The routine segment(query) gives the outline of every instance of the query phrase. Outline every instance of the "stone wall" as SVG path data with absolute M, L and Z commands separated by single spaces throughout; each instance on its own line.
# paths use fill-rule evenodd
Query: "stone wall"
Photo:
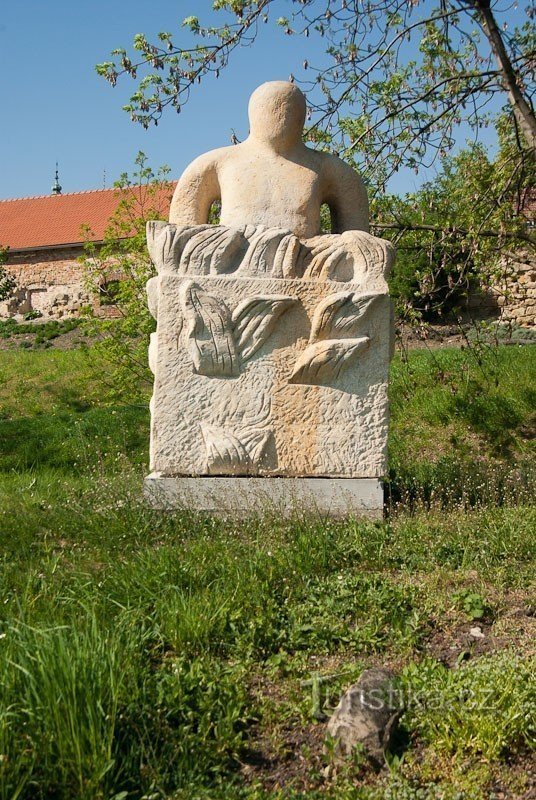
M 504 277 L 494 289 L 497 295 L 497 303 L 501 311 L 500 318 L 501 322 L 505 322 L 530 328 L 536 324 L 536 259 L 525 254 L 522 260 L 511 263 L 508 267 Z
M 83 268 L 78 259 L 83 253 L 83 246 L 75 246 L 29 251 L 11 251 L 6 269 L 15 279 L 17 286 L 14 296 L 0 303 L 0 318 L 13 317 L 21 317 L 32 312 L 39 312 L 43 318 L 55 319 L 77 315 L 82 307 L 91 305 L 100 316 L 114 316 L 113 307 L 100 305 L 97 299 L 84 287 Z

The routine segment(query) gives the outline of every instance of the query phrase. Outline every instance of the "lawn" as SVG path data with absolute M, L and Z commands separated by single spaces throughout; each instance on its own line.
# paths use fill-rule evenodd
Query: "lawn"
M 383 523 L 336 522 L 304 514 L 284 520 L 267 515 L 237 523 L 186 513 L 164 514 L 146 508 L 139 495 L 147 458 L 148 414 L 145 405 L 119 405 L 107 401 L 105 368 L 95 371 L 90 351 L 3 351 L 0 360 L 0 798 L 38 799 L 261 798 L 447 798 L 525 797 L 534 784 L 536 619 L 532 444 L 536 351 L 528 347 L 504 347 L 479 353 L 456 350 L 419 351 L 393 365 L 388 518 Z M 335 768 L 324 748 L 325 714 L 343 688 L 374 664 L 395 670 L 406 706 L 399 734 L 384 770 L 376 774 L 359 756 L 345 769 Z M 311 684 L 321 679 L 321 705 L 313 703 Z

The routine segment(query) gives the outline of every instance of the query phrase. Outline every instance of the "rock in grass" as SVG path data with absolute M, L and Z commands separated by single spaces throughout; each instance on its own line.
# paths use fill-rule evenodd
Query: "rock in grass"
M 483 632 L 481 627 L 477 626 L 475 626 L 470 629 L 469 633 L 471 637 L 476 638 L 485 638 L 485 634 Z
M 402 710 L 394 690 L 394 674 L 385 669 L 370 669 L 364 671 L 357 682 L 348 688 L 342 696 L 329 721 L 327 728 L 329 750 L 333 752 L 336 761 L 340 762 L 352 756 L 356 749 L 360 749 L 374 767 L 379 768 L 385 763 L 384 751 L 388 748 Z

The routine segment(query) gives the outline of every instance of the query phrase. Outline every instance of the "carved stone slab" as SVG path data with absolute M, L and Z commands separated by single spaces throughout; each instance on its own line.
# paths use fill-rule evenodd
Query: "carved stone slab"
M 255 476 L 377 478 L 385 474 L 388 413 L 387 396 L 388 370 L 391 351 L 391 301 L 386 293 L 364 290 L 363 283 L 234 275 L 181 275 L 163 272 L 149 286 L 150 304 L 159 324 L 151 342 L 150 361 L 155 377 L 152 404 L 151 469 L 162 476 Z

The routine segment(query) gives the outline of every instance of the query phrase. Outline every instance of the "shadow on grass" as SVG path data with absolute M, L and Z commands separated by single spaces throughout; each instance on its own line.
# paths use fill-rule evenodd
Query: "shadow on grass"
M 93 408 L 80 413 L 66 411 L 16 419 L 0 420 L 0 440 L 2 444 L 0 455 L 0 471 L 5 472 L 44 468 L 54 468 L 71 473 L 83 472 L 104 464 L 109 468 L 126 458 L 131 464 L 136 465 L 146 462 L 149 436 L 149 410 L 137 407 L 122 406 L 115 408 Z
M 518 401 L 512 398 L 483 392 L 479 394 L 475 390 L 470 397 L 462 396 L 454 398 L 454 406 L 457 416 L 464 418 L 476 432 L 486 436 L 494 452 L 498 454 L 506 454 L 516 443 L 516 435 L 526 418 Z

